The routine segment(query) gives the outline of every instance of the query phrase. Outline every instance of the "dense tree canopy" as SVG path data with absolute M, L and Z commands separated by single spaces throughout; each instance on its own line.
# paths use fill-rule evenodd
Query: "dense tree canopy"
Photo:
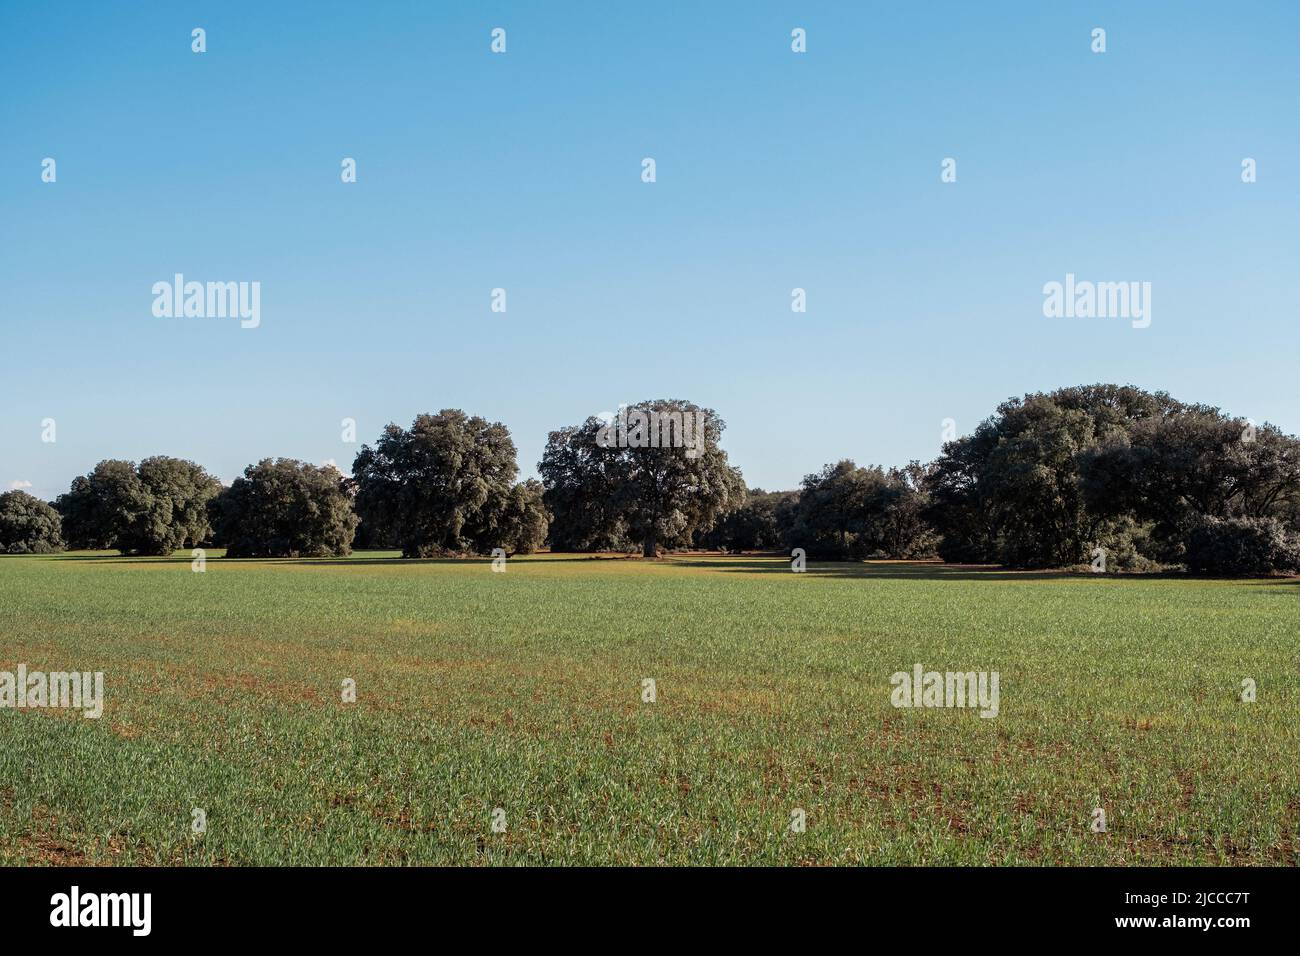
M 112 547 L 112 532 L 98 502 L 98 496 L 89 476 L 79 476 L 72 480 L 70 491 L 56 498 L 55 508 L 61 514 L 63 531 L 68 547 L 74 549 L 104 550 Z
M 71 541 L 78 547 L 113 547 L 125 554 L 165 555 L 182 546 L 197 546 L 211 533 L 207 506 L 221 489 L 220 482 L 191 461 L 158 455 L 141 461 L 138 467 L 131 461 L 102 460 L 89 475 L 74 480 L 70 491 L 55 502 L 66 524 Z
M 939 552 L 947 560 L 992 562 L 1021 567 L 1067 566 L 1085 561 L 1092 544 L 1111 529 L 1102 517 L 1086 507 L 1079 475 L 1082 455 L 1099 444 L 1125 434 L 1138 422 L 1167 413 L 1179 406 L 1163 393 L 1151 394 L 1129 386 L 1098 385 L 1064 389 L 1048 394 L 1034 394 L 1006 402 L 971 435 L 948 443 L 931 470 L 928 484 L 932 502 L 926 513 L 943 537 Z
M 875 551 L 892 558 L 909 559 L 934 556 L 937 538 L 925 515 L 929 505 L 928 469 L 915 460 L 902 468 L 889 468 L 885 473 L 885 482 L 873 505 L 871 530 Z
M 219 483 L 193 462 L 160 456 L 140 462 L 103 460 L 55 502 L 56 511 L 22 493 L 6 495 L 0 549 L 117 548 L 125 553 L 161 554 L 208 539 L 212 519 L 231 556 L 346 554 L 355 534 L 355 547 L 400 547 L 404 556 L 538 550 L 640 550 L 652 557 L 662 548 L 709 547 L 736 551 L 805 549 L 809 555 L 840 560 L 929 557 L 1020 567 L 1070 567 L 1098 561 L 1110 571 L 1182 567 L 1205 573 L 1262 573 L 1300 570 L 1300 440 L 1267 423 L 1258 427 L 1206 405 L 1190 405 L 1131 386 L 1097 384 L 1009 399 L 968 435 L 946 443 L 937 461 L 898 468 L 857 465 L 849 458 L 825 466 L 792 491 L 749 490 L 718 444 L 725 425 L 715 412 L 679 399 L 664 399 L 622 407 L 614 422 L 596 418 L 551 432 L 536 479 L 518 483 L 515 446 L 505 426 L 455 410 L 419 416 L 407 430 L 392 424 L 353 461 L 353 479 L 297 461 L 267 459 L 253 466 L 214 504 Z
M 546 506 L 552 517 L 550 528 L 550 546 L 556 551 L 630 550 L 634 544 L 614 496 L 614 491 L 620 478 L 621 464 L 597 445 L 596 437 L 603 424 L 596 418 L 589 418 L 583 425 L 567 427 L 551 432 L 539 469 L 544 481 Z
M 549 514 L 545 506 L 543 485 L 534 478 L 513 486 L 505 508 L 495 520 L 499 539 L 511 554 L 528 554 L 536 552 L 545 544 L 549 527 Z
M 61 530 L 61 520 L 57 511 L 47 503 L 21 490 L 13 490 L 0 495 L 0 552 L 12 554 L 45 554 L 61 551 L 64 546 Z
M 133 462 L 107 460 L 100 462 L 90 474 L 74 478 L 69 491 L 56 499 L 55 507 L 61 514 L 65 536 L 71 548 L 101 550 L 113 547 L 117 525 L 129 519 L 131 513 L 118 500 L 124 497 L 135 499 L 143 496 Z M 119 492 L 125 488 L 130 494 L 125 496 Z
M 1161 418 L 1138 422 L 1126 434 L 1117 434 L 1084 456 L 1082 472 L 1089 506 L 1101 513 L 1132 513 L 1140 519 L 1154 521 L 1162 534 L 1174 535 L 1200 518 L 1267 517 L 1289 511 L 1300 496 L 1300 443 L 1269 424 L 1259 428 L 1223 415 L 1216 408 L 1185 407 Z
M 1286 571 L 1294 562 L 1287 555 L 1300 545 L 1295 539 L 1300 501 L 1300 442 L 1271 425 L 1256 427 L 1206 406 L 1182 406 L 1162 417 L 1138 422 L 1125 434 L 1113 436 L 1081 457 L 1081 481 L 1088 506 L 1098 515 L 1123 516 L 1149 528 L 1149 556 L 1163 564 L 1184 563 L 1193 570 L 1217 573 L 1256 573 L 1268 567 Z
M 554 521 L 553 543 L 577 544 L 590 548 L 622 540 L 640 541 L 645 557 L 657 556 L 659 547 L 687 546 L 696 533 L 707 531 L 722 514 L 742 501 L 745 489 L 739 471 L 731 466 L 718 443 L 725 424 L 714 411 L 680 399 L 659 399 L 622 409 L 615 424 L 591 416 L 581 425 L 552 432 L 539 469 L 547 488 L 546 502 Z
M 850 460 L 843 460 L 805 477 L 798 500 L 795 524 L 788 543 L 803 547 L 810 555 L 843 560 L 870 557 L 913 558 L 933 554 L 934 536 L 922 515 L 928 501 L 924 469 L 915 461 L 905 468 L 859 467 Z
M 1300 535 L 1273 517 L 1207 517 L 1197 521 L 1186 533 L 1183 560 L 1190 571 L 1213 574 L 1266 574 L 1279 571 L 1300 572 Z
M 778 550 L 790 547 L 797 514 L 799 495 L 798 491 L 768 492 L 757 488 L 748 490 L 738 506 L 724 514 L 711 529 L 696 536 L 696 544 L 703 548 L 728 550 L 737 552 Z
M 318 557 L 349 554 L 357 522 L 346 478 L 331 466 L 318 466 L 290 459 L 266 459 L 245 469 L 244 474 L 218 496 L 213 507 L 216 544 L 226 546 L 228 557 Z
M 1210 407 L 1183 404 L 1162 393 L 1148 393 L 1131 386 L 1095 385 L 1032 395 L 1005 403 L 971 435 L 946 445 L 930 476 L 931 504 L 927 514 L 942 535 L 941 554 L 949 560 L 994 562 L 1023 567 L 1067 566 L 1084 562 L 1099 551 L 1107 555 L 1109 567 L 1139 567 L 1186 562 L 1188 543 L 1195 532 L 1201 554 L 1225 554 L 1251 540 L 1266 542 L 1297 529 L 1293 518 L 1300 510 L 1300 443 L 1271 426 L 1256 428 Z M 1224 524 L 1226 519 L 1277 519 L 1279 526 Z M 1220 549 L 1211 543 L 1217 534 L 1233 538 Z
M 453 409 L 418 416 L 409 430 L 390 423 L 373 447 L 365 444 L 354 460 L 353 473 L 357 488 L 356 509 L 374 536 L 396 541 L 405 557 L 423 557 L 440 554 L 485 553 L 498 546 L 514 552 L 521 546 L 535 547 L 538 524 L 546 519 L 534 488 L 516 489 L 516 449 L 505 426 Z

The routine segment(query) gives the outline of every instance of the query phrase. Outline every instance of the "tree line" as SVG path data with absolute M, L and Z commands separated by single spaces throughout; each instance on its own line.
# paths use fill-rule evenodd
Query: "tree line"
M 346 556 L 354 548 L 396 548 L 406 557 L 553 551 L 638 551 L 651 558 L 665 549 L 705 548 L 733 551 L 786 551 L 798 547 L 817 559 L 926 558 L 1023 568 L 1082 567 L 1142 571 L 1180 567 L 1205 574 L 1300 572 L 1300 441 L 1271 425 L 1256 426 L 1210 406 L 1189 404 L 1130 386 L 1099 384 L 1031 394 L 1004 402 L 970 434 L 946 443 L 936 461 L 889 468 L 840 460 L 806 476 L 797 489 L 770 492 L 748 487 L 719 444 L 725 424 L 714 411 L 674 398 L 633 405 L 634 430 L 622 416 L 618 441 L 610 440 L 611 424 L 597 417 L 549 433 L 537 480 L 518 481 L 517 451 L 506 427 L 454 409 L 418 416 L 408 429 L 390 423 L 374 443 L 361 446 L 348 477 L 332 467 L 270 458 L 251 465 L 228 488 L 194 462 L 157 455 L 139 462 L 104 460 L 50 505 L 18 490 L 0 496 L 0 550 L 16 553 L 113 548 L 125 554 L 169 554 L 177 548 L 224 547 L 231 558 Z M 696 421 L 704 440 L 684 446 L 654 423 Z

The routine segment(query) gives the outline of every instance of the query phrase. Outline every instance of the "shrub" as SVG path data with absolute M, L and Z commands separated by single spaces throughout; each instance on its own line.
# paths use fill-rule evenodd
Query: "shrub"
M 1102 521 L 1094 539 L 1086 544 L 1086 557 L 1092 559 L 1094 548 L 1101 548 L 1104 553 L 1106 570 L 1110 572 L 1121 571 L 1125 572 L 1148 573 L 1163 571 L 1166 565 L 1159 559 L 1164 548 L 1152 538 L 1152 524 L 1135 522 L 1132 518 L 1125 517 Z
M 1267 574 L 1300 570 L 1300 538 L 1275 518 L 1253 518 L 1206 518 L 1192 528 L 1187 536 L 1185 559 L 1189 571 L 1211 574 Z

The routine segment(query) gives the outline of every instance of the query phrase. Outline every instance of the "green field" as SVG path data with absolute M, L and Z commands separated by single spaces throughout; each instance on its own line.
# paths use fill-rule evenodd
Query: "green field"
M 189 555 L 147 560 L 98 554 L 0 558 L 0 669 L 103 670 L 107 702 L 99 721 L 63 710 L 0 710 L 0 864 L 1297 864 L 1300 847 L 1300 584 L 1293 580 L 1231 581 L 998 572 L 923 564 L 813 565 L 798 575 L 781 559 L 680 556 L 656 562 L 564 556 L 516 557 L 500 575 L 485 561 L 405 561 L 373 552 L 336 560 L 226 561 L 213 552 L 204 574 L 191 573 Z M 997 670 L 1001 676 L 1000 715 L 982 720 L 974 710 L 893 708 L 889 676 L 919 663 L 937 670 Z M 1257 681 L 1258 701 L 1240 702 L 1243 677 Z M 191 834 L 192 809 L 206 811 L 207 833 Z M 1106 810 L 1107 833 L 1090 831 L 1093 808 Z M 357 681 L 357 703 L 341 702 L 343 679 Z M 806 833 L 789 832 L 794 809 L 806 811 Z M 642 702 L 642 679 L 656 681 L 657 701 Z M 492 832 L 493 809 L 504 810 L 505 832 Z

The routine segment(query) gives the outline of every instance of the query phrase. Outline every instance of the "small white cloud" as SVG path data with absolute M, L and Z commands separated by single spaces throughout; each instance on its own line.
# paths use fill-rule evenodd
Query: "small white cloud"
M 321 466 L 332 468 L 341 474 L 342 472 L 338 467 L 334 458 L 328 458 L 321 462 Z
M 9 490 L 19 490 L 33 487 L 32 482 L 24 480 L 14 480 L 9 483 Z

